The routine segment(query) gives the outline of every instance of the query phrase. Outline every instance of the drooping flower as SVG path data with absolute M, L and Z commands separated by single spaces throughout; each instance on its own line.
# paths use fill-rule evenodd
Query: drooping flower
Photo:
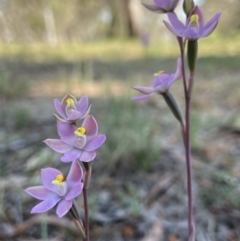
M 181 69 L 182 67 L 180 58 L 178 58 L 177 63 L 177 65 L 175 73 L 170 74 L 166 73 L 163 71 L 159 71 L 154 78 L 152 86 L 134 86 L 133 89 L 137 90 L 143 94 L 144 95 L 133 97 L 132 96 L 132 100 L 136 101 L 140 101 L 144 100 L 148 98 L 152 95 L 157 94 L 161 94 L 166 93 L 169 89 L 172 83 L 177 80 L 181 78 L 182 74 L 182 70 Z
M 56 110 L 60 116 L 56 115 L 55 116 L 59 121 L 71 123 L 84 118 L 89 114 L 90 110 L 90 106 L 88 106 L 88 97 L 86 96 L 82 96 L 80 100 L 78 102 L 77 99 L 75 97 L 69 94 L 63 98 L 61 102 L 57 99 L 54 100 L 54 103 Z
M 83 176 L 83 172 L 81 167 L 77 161 L 73 161 L 70 170 L 66 178 L 64 176 L 60 171 L 54 168 L 46 168 L 41 170 L 41 175 L 43 186 L 36 186 L 28 188 L 25 191 L 30 195 L 39 200 L 43 201 L 32 208 L 31 213 L 40 213 L 48 211 L 52 208 L 57 204 L 56 212 L 59 217 L 63 217 L 70 209 L 72 207 L 73 201 L 82 191 L 83 187 L 83 183 L 81 181 Z
M 96 121 L 93 116 L 89 115 L 84 120 L 80 127 L 76 127 L 75 125 L 58 121 L 57 124 L 57 130 L 59 135 L 61 139 L 48 139 L 44 141 L 48 146 L 57 152 L 65 154 L 61 157 L 61 161 L 66 162 L 70 162 L 78 159 L 84 162 L 90 162 L 95 158 L 96 154 L 95 150 L 99 148 L 103 144 L 107 137 L 103 134 L 98 134 L 98 125 Z
M 173 12 L 177 5 L 179 1 L 180 0 L 153 0 L 154 4 L 141 3 L 149 10 L 158 13 L 162 13 Z
M 204 24 L 204 17 L 202 12 L 198 6 L 196 6 L 192 11 L 188 17 L 186 25 L 179 21 L 177 17 L 174 13 L 168 13 L 168 18 L 171 24 L 165 21 L 163 21 L 167 28 L 176 36 L 185 38 L 189 40 L 197 40 L 197 39 L 209 36 L 214 30 L 216 27 L 218 23 L 221 13 L 217 13 L 208 23 Z

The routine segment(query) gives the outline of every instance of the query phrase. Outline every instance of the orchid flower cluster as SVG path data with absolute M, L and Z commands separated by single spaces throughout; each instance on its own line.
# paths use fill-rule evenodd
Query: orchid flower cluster
M 89 230 L 87 194 L 91 175 L 91 164 L 96 156 L 96 151 L 105 141 L 107 137 L 103 134 L 98 134 L 98 125 L 95 119 L 92 115 L 89 115 L 91 106 L 88 105 L 88 96 L 83 96 L 79 101 L 73 96 L 68 94 L 60 101 L 56 99 L 54 101 L 55 108 L 58 114 L 59 115 L 54 114 L 57 121 L 57 131 L 60 139 L 46 139 L 44 142 L 55 151 L 62 154 L 61 161 L 67 163 L 71 162 L 70 170 L 67 176 L 57 169 L 49 167 L 41 170 L 41 175 L 43 186 L 37 186 L 28 188 L 25 190 L 28 194 L 41 201 L 41 202 L 32 208 L 31 213 L 42 213 L 47 211 L 56 206 L 56 214 L 61 218 L 69 212 L 71 213 L 75 223 L 80 230 L 83 237 L 89 240 Z M 84 198 L 85 225 L 82 224 L 76 204 L 74 200 L 83 192 Z M 82 167 L 83 166 L 85 170 L 85 176 Z M 79 125 L 78 125 L 79 121 L 83 122 Z
M 147 9 L 156 13 L 165 14 L 166 12 L 169 22 L 163 21 L 168 30 L 175 36 L 179 45 L 180 52 L 180 56 L 177 61 L 177 65 L 175 73 L 168 74 L 163 71 L 156 73 L 151 86 L 134 86 L 133 88 L 141 93 L 142 95 L 134 97 L 131 99 L 138 102 L 146 99 L 153 95 L 158 94 L 162 95 L 170 109 L 178 121 L 179 121 L 185 150 L 186 158 L 188 203 L 188 226 L 189 234 L 188 241 L 195 241 L 195 227 L 193 213 L 193 203 L 192 180 L 191 155 L 190 124 L 191 105 L 192 91 L 196 73 L 196 63 L 198 52 L 198 39 L 209 36 L 213 32 L 217 25 L 220 18 L 220 13 L 218 13 L 209 21 L 205 25 L 203 13 L 200 8 L 194 4 L 194 0 L 184 0 L 183 5 L 183 9 L 186 15 L 186 19 L 185 24 L 180 21 L 174 11 L 180 0 L 153 0 L 153 4 L 142 3 Z M 182 78 L 183 82 L 183 88 L 185 99 L 185 118 L 183 118 L 177 102 L 169 90 L 171 85 L 177 80 Z M 185 55 L 185 51 L 187 56 L 188 74 L 186 70 Z

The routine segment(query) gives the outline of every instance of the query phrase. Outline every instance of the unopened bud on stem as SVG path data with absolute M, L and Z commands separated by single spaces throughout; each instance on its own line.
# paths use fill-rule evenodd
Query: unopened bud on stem
M 188 64 L 191 75 L 194 74 L 195 70 L 195 66 L 198 54 L 198 44 L 197 40 L 188 40 L 187 50 L 187 54 Z
M 188 17 L 190 13 L 195 6 L 195 5 L 193 0 L 184 0 L 183 5 L 183 7 L 184 11 L 187 16 Z
M 172 111 L 173 114 L 180 123 L 182 125 L 183 125 L 183 121 L 181 113 L 177 103 L 174 98 L 168 90 L 167 92 L 163 93 L 162 94 L 162 95 L 171 111 Z

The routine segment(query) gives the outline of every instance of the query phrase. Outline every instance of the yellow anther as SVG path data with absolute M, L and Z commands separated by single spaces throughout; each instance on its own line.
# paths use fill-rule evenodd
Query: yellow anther
M 80 136 L 84 136 L 82 135 L 86 134 L 86 129 L 83 127 L 78 127 L 74 133 L 75 135 Z
M 66 101 L 67 106 L 69 107 L 74 106 L 75 103 L 73 99 L 72 98 L 68 98 Z
M 61 174 L 58 174 L 60 175 L 57 175 L 55 180 L 52 181 L 52 184 L 58 185 L 65 181 L 65 177 Z
M 165 71 L 162 70 L 158 71 L 158 72 L 153 75 L 156 76 L 163 74 L 164 72 Z
M 192 24 L 198 24 L 199 18 L 199 17 L 197 14 L 193 14 L 190 18 L 191 25 Z

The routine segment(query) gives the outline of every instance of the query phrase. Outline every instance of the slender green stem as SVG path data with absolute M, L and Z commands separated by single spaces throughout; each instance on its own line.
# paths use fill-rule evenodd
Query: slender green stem
M 81 220 L 77 219 L 75 214 L 72 208 L 69 210 L 69 211 L 72 216 L 72 218 L 76 226 L 79 230 L 81 233 L 81 237 L 84 238 L 86 237 L 83 226 Z

